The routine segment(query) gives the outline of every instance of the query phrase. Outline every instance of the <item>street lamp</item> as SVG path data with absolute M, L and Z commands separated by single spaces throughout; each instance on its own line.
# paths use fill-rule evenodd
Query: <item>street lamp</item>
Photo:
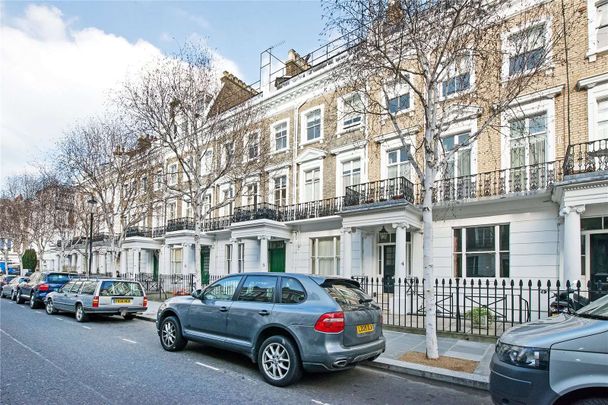
M 90 212 L 90 218 L 89 241 L 89 260 L 87 272 L 87 278 L 89 278 L 91 273 L 92 262 L 93 240 L 92 241 L 93 233 L 93 220 L 94 208 L 98 201 L 91 195 L 90 199 L 86 202 L 89 204 Z

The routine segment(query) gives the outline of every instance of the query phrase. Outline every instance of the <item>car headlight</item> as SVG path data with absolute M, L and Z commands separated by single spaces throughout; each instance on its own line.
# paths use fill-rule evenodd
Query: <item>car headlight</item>
M 167 304 L 166 303 L 162 303 L 159 307 L 157 311 L 157 317 L 167 306 Z
M 496 347 L 496 353 L 498 358 L 503 362 L 517 366 L 529 368 L 545 370 L 548 369 L 549 363 L 549 350 L 537 348 L 512 345 L 506 344 L 498 341 Z

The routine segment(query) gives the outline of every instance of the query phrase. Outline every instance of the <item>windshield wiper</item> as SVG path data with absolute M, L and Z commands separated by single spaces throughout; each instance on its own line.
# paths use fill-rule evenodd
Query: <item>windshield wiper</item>
M 575 313 L 575 315 L 580 317 L 592 319 L 603 320 L 608 320 L 608 316 L 597 315 L 593 314 L 581 313 Z

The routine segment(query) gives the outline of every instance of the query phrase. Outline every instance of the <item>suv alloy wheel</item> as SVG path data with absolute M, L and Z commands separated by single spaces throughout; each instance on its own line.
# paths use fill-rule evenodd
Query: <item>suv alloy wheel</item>
M 180 327 L 179 322 L 174 316 L 170 316 L 162 320 L 160 328 L 161 333 L 160 336 L 161 344 L 164 349 L 168 351 L 179 351 L 183 349 L 187 344 L 187 340 L 182 336 Z
M 29 305 L 31 309 L 35 309 L 37 308 L 37 304 L 35 300 L 35 295 L 33 291 L 30 296 Z
M 22 299 L 21 297 L 21 293 L 18 289 L 15 297 L 15 301 L 17 304 L 21 304 L 24 303 L 23 297 Z
M 257 360 L 259 369 L 265 380 L 272 385 L 283 387 L 297 382 L 302 377 L 302 368 L 298 352 L 291 339 L 278 335 L 280 336 L 272 336 L 266 339 L 262 344 L 259 350 Z
M 45 306 L 46 312 L 48 315 L 52 315 L 57 313 L 57 311 L 54 307 L 53 303 L 51 299 L 48 299 Z
M 88 319 L 88 317 L 83 308 L 81 304 L 77 304 L 76 308 L 75 317 L 76 321 L 79 322 L 86 322 Z

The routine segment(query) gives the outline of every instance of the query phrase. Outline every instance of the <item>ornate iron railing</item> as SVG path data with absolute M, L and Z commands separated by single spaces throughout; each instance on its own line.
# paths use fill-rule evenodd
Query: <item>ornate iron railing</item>
M 389 201 L 398 201 L 402 200 L 410 203 L 414 203 L 414 187 L 413 183 L 404 177 L 393 178 L 354 185 L 346 187 L 346 194 L 344 198 L 344 207 L 350 207 L 359 205 L 381 203 Z
M 129 227 L 125 233 L 125 237 L 152 237 L 152 229 L 147 227 Z
M 324 217 L 335 215 L 342 210 L 343 204 L 343 197 L 336 197 L 327 199 L 312 201 L 280 207 L 280 221 L 286 222 L 291 221 Z
M 166 227 L 166 232 L 170 232 L 182 230 L 194 230 L 194 222 L 193 218 L 183 217 L 184 218 L 179 218 L 168 220 Z
M 584 173 L 589 173 L 599 171 L 608 171 L 608 138 L 582 143 L 569 145 L 566 152 L 564 164 L 564 175 L 570 175 Z

